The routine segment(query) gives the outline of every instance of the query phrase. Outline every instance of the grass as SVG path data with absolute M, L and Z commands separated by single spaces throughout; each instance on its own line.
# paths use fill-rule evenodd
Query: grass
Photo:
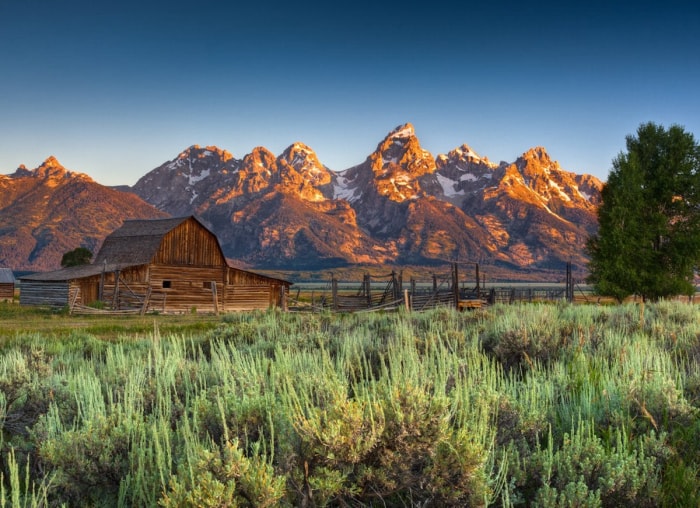
M 423 313 L 305 314 L 274 311 L 207 316 L 202 315 L 102 317 L 76 317 L 50 311 L 0 307 L 4 335 L 0 355 L 0 500 L 37 499 L 36 505 L 163 506 L 201 505 L 316 506 L 515 506 L 697 506 L 700 499 L 700 446 L 696 438 L 700 423 L 700 308 L 675 301 L 645 305 L 643 317 L 638 306 L 578 306 L 563 304 L 500 305 L 472 312 L 439 309 Z
M 197 333 L 205 333 L 215 328 L 222 321 L 220 316 L 201 314 L 154 315 L 135 315 L 119 316 L 97 315 L 76 316 L 70 315 L 67 311 L 48 308 L 26 307 L 0 301 L 0 346 L 9 339 L 36 333 L 60 339 L 68 337 L 77 332 L 91 335 L 101 340 L 114 340 L 121 336 L 130 335 L 142 335 L 151 333 L 157 328 L 161 334 L 182 333 L 186 334 Z

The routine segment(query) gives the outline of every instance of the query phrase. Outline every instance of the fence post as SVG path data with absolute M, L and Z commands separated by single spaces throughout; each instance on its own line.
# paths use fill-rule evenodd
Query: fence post
M 366 296 L 367 302 L 367 308 L 371 307 L 372 303 L 371 294 L 371 287 L 370 274 L 366 273 L 363 278 L 363 282 L 364 290 Z
M 398 279 L 394 270 L 393 269 L 391 273 L 392 285 L 392 297 L 395 301 L 396 300 L 400 299 L 401 295 L 401 288 L 400 290 Z
M 459 290 L 459 284 L 458 267 L 456 261 L 453 265 L 453 295 L 454 307 L 456 310 L 459 306 L 459 297 L 460 299 Z
M 399 297 L 403 292 L 404 288 L 403 287 L 403 270 L 400 270 L 399 275 L 398 282 L 399 288 L 398 293 Z
M 481 293 L 480 283 L 479 264 L 475 262 L 475 272 L 476 288 L 477 298 L 480 298 L 480 291 Z
M 332 281 L 332 306 L 334 311 L 338 311 L 338 283 L 337 279 L 333 276 L 331 283 Z

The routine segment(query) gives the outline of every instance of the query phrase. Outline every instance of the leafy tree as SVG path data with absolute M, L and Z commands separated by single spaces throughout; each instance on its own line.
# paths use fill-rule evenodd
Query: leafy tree
M 71 251 L 66 252 L 63 256 L 61 262 L 61 267 L 68 267 L 84 265 L 90 263 L 92 256 L 92 252 L 88 249 L 84 247 L 79 247 Z
M 676 124 L 667 130 L 653 123 L 644 123 L 638 128 L 636 136 L 629 135 L 626 139 L 627 152 L 619 154 L 613 161 L 613 168 L 602 190 L 603 202 L 598 210 L 599 232 L 590 238 L 587 247 L 591 259 L 589 265 L 589 282 L 593 283 L 598 293 L 613 296 L 620 300 L 632 294 L 640 295 L 645 300 L 674 295 L 694 293 L 693 276 L 700 254 L 700 148 L 692 135 Z

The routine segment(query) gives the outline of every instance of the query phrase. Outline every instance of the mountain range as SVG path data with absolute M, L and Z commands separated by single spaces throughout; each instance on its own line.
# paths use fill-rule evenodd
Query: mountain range
M 597 228 L 596 209 L 600 202 L 601 181 L 592 176 L 564 171 L 542 147 L 531 148 L 514 162 L 493 163 L 465 145 L 435 157 L 422 147 L 411 123 L 393 129 L 361 164 L 336 172 L 321 164 L 312 148 L 296 142 L 278 156 L 259 146 L 240 159 L 217 147 L 190 146 L 173 159 L 145 174 L 131 187 L 110 188 L 98 184 L 86 175 L 66 170 L 53 156 L 33 171 L 20 166 L 15 173 L 0 177 L 0 264 L 19 270 L 43 270 L 57 268 L 63 253 L 81 245 L 95 252 L 103 239 L 125 219 L 196 215 L 219 237 L 225 255 L 247 266 L 263 269 L 315 270 L 354 265 L 437 265 L 448 261 L 477 262 L 515 273 L 560 271 L 568 261 L 582 271 L 587 261 L 583 248 L 587 239 Z

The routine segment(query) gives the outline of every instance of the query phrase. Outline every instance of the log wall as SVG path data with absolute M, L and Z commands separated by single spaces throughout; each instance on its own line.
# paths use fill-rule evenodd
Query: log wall
M 14 283 L 0 283 L 0 300 L 12 300 L 14 295 Z
M 230 311 L 263 310 L 277 305 L 275 298 L 275 292 L 272 285 L 237 285 L 233 286 L 227 286 L 224 295 L 224 311 Z
M 61 307 L 67 306 L 69 302 L 69 282 L 65 281 L 52 282 L 23 280 L 21 284 L 20 289 L 20 305 L 29 305 Z
M 266 309 L 285 304 L 281 294 L 287 290 L 286 285 L 280 281 L 224 266 L 215 267 L 159 265 L 144 265 L 125 269 L 119 272 L 112 271 L 65 282 L 23 281 L 20 304 L 63 306 L 75 304 L 87 306 L 99 300 L 105 303 L 105 308 L 117 311 L 123 311 L 139 309 L 162 312 L 186 313 L 194 311 L 201 312 L 221 312 Z
M 163 295 L 165 303 L 165 312 L 188 312 L 194 310 L 208 312 L 215 312 L 221 309 L 223 303 L 221 299 L 224 291 L 224 268 L 191 267 L 152 265 L 150 269 L 150 286 L 153 291 Z M 216 284 L 216 291 L 217 299 L 215 304 L 212 284 Z

